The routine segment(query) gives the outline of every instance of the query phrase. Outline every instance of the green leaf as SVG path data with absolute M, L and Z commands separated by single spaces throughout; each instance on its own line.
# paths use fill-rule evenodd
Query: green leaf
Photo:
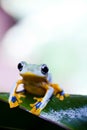
M 87 130 L 87 96 L 77 95 L 71 95 L 68 97 L 64 99 L 66 100 L 61 101 L 54 96 L 52 97 L 50 101 L 41 113 L 39 117 L 37 118 L 44 119 L 46 121 L 52 122 L 56 125 L 61 127 L 62 128 L 74 130 Z M 27 94 L 26 98 L 23 98 L 23 102 L 20 106 L 21 110 L 22 109 L 24 110 L 22 111 L 31 110 L 31 107 L 29 105 L 30 103 L 34 103 L 35 101 L 33 99 L 33 95 L 29 95 Z M 0 99 L 4 99 L 2 100 L 7 101 L 9 96 L 9 94 L 5 93 L 1 93 L 0 95 Z M 37 117 L 34 115 L 33 115 L 33 116 Z M 28 114 L 30 114 L 29 112 Z

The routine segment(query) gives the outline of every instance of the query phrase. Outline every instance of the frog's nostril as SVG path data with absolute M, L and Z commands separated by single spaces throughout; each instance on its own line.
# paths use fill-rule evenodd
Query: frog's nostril
M 22 71 L 23 67 L 22 63 L 19 63 L 17 67 L 19 71 Z

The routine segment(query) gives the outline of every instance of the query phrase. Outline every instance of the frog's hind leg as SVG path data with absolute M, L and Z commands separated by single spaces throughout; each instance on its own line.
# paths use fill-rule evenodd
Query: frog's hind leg
M 21 102 L 22 104 L 22 100 L 20 100 L 21 97 L 25 97 L 22 92 L 20 93 L 16 92 L 18 87 L 20 86 L 18 85 L 24 82 L 21 80 L 20 80 L 15 84 L 14 85 L 11 92 L 10 91 L 9 102 L 8 100 L 10 107 L 10 108 L 17 107 Z
M 64 100 L 64 98 L 69 96 L 69 94 L 65 94 L 64 91 L 65 90 L 62 90 L 58 84 L 51 84 L 51 85 L 54 89 L 54 95 L 57 95 L 55 96 L 61 100 Z

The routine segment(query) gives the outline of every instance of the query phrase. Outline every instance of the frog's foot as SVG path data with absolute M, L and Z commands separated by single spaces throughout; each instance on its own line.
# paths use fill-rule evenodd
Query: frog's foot
M 37 103 L 42 101 L 42 98 L 33 97 L 35 98 L 32 99 L 37 100 L 35 103 L 31 104 L 30 103 L 30 107 L 34 107 Z
M 18 93 L 20 94 L 16 94 L 17 100 L 19 104 L 23 102 L 22 101 L 20 98 L 22 97 L 25 98 L 26 96 L 22 93 Z
M 17 100 L 16 96 L 12 96 L 11 100 L 9 102 L 10 108 L 13 108 L 18 106 L 19 104 Z
M 9 101 L 10 108 L 12 108 L 17 107 L 21 102 L 22 104 L 22 100 L 19 99 L 22 97 L 26 97 L 24 95 L 20 93 L 21 94 L 18 94 L 14 93 L 14 94 Z
M 60 99 L 62 101 L 65 99 L 63 98 L 70 96 L 67 94 L 65 94 L 63 90 L 57 94 L 56 97 Z
M 42 104 L 42 102 L 38 102 L 36 103 L 35 104 L 35 105 L 31 110 L 30 112 L 33 114 L 38 115 L 40 115 L 40 113 L 42 109 L 40 107 Z

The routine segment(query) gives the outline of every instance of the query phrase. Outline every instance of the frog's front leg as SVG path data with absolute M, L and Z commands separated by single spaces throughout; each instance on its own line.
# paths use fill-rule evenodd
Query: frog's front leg
M 45 96 L 42 98 L 34 98 L 38 101 L 34 104 L 33 103 L 33 107 L 30 112 L 36 115 L 39 115 L 41 111 L 42 111 L 49 101 L 52 95 L 53 95 L 54 90 L 55 89 L 47 85 L 45 87 L 46 91 Z
M 17 89 L 19 86 L 19 85 L 23 83 L 23 80 L 17 80 L 19 81 L 15 83 L 17 84 L 13 84 L 15 85 L 12 87 L 11 93 L 10 91 L 9 102 L 10 108 L 17 107 L 22 101 L 19 99 L 22 97 L 26 97 L 21 93 L 17 93 Z

